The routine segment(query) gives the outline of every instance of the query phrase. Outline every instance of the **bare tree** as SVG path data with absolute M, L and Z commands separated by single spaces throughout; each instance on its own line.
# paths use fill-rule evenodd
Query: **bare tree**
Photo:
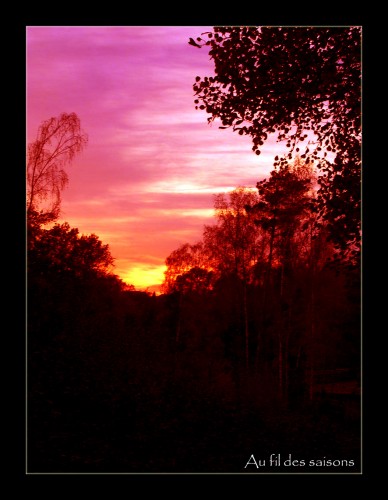
M 43 122 L 39 127 L 36 140 L 28 145 L 27 157 L 27 216 L 30 222 L 33 219 L 40 224 L 56 220 L 60 214 L 61 192 L 68 183 L 68 177 L 64 169 L 66 165 L 71 163 L 76 154 L 80 152 L 86 144 L 88 139 L 86 134 L 81 130 L 80 121 L 76 113 L 63 113 L 58 117 L 53 117 Z

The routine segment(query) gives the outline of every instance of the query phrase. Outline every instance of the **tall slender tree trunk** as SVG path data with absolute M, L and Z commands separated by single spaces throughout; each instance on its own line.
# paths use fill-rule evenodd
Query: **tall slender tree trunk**
M 181 337 L 181 333 L 182 313 L 183 297 L 183 293 L 179 292 L 178 311 L 177 323 L 175 335 L 175 340 L 178 345 L 179 342 Z
M 310 301 L 311 299 L 310 313 L 311 317 L 310 318 L 310 351 L 309 374 L 309 398 L 311 402 L 314 398 L 314 382 L 315 360 L 314 346 L 315 338 L 315 317 L 314 319 L 315 311 L 315 306 L 314 302 L 315 302 L 313 286 L 312 286 L 311 290 L 311 294 Z
M 284 292 L 284 262 L 281 266 L 280 284 L 280 296 L 282 299 Z
M 249 367 L 249 328 L 248 315 L 247 292 L 247 284 L 245 279 L 244 277 L 243 288 L 243 310 L 244 318 L 245 340 L 245 364 L 246 370 L 248 373 Z
M 282 399 L 288 400 L 289 374 L 289 344 L 290 334 L 291 312 L 291 306 L 288 304 L 287 312 L 281 313 L 281 325 L 278 331 L 278 362 L 279 366 L 278 370 L 279 390 L 279 397 Z M 280 304 L 283 305 L 284 296 L 287 292 L 286 287 L 287 283 L 285 279 L 285 263 L 283 263 L 281 267 L 280 286 Z
M 181 339 L 182 317 L 183 292 L 178 292 L 179 294 L 178 304 L 177 319 L 176 327 L 175 332 L 175 339 L 174 360 L 172 373 L 173 373 L 174 380 L 178 380 L 181 376 L 181 370 L 182 362 L 181 355 L 180 351 L 178 347 Z
M 316 333 L 315 330 L 315 263 L 314 248 L 314 244 L 312 236 L 312 228 L 311 233 L 310 243 L 311 247 L 310 276 L 310 339 L 310 350 L 309 373 L 309 398 L 311 402 L 314 398 L 314 382 L 315 360 L 315 350 L 314 345 Z
M 292 280 L 292 273 L 291 256 L 291 247 L 292 229 L 288 235 L 285 244 L 285 252 L 281 269 L 280 292 L 280 300 L 282 307 L 282 316 L 284 328 L 284 338 L 283 345 L 284 343 L 283 360 L 283 396 L 288 405 L 289 387 L 289 348 L 291 324 L 291 296 L 292 286 L 290 289 L 290 280 Z M 284 310 L 282 306 L 286 306 Z
M 278 395 L 280 400 L 282 399 L 283 395 L 283 346 L 280 329 L 278 335 Z
M 289 397 L 289 342 L 290 338 L 291 320 L 291 307 L 289 304 L 287 323 L 286 333 L 285 344 L 285 354 L 286 352 L 285 359 L 285 395 L 288 405 Z
M 267 299 L 269 290 L 270 278 L 272 268 L 273 254 L 275 234 L 275 221 L 271 229 L 269 248 L 269 254 L 268 261 L 265 273 L 263 295 L 261 307 L 261 311 L 260 324 L 258 329 L 257 338 L 256 356 L 255 357 L 256 371 L 260 370 L 259 369 L 260 341 L 265 331 L 265 317 L 267 305 Z
M 282 311 L 280 320 L 280 324 L 278 327 L 278 388 L 278 392 L 279 400 L 282 400 L 283 396 L 284 387 L 283 386 L 283 379 L 284 375 L 283 366 L 284 362 L 283 343 L 282 335 L 283 331 L 284 322 L 283 315 Z M 282 306 L 282 302 L 284 289 L 283 279 L 284 281 L 284 264 L 281 265 L 280 284 L 280 306 Z

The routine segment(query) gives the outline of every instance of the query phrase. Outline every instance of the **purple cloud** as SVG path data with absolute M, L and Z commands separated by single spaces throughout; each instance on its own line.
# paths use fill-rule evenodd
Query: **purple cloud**
M 110 246 L 116 261 L 116 271 L 124 280 L 132 279 L 138 288 L 162 281 L 164 261 L 168 254 L 181 243 L 197 241 L 201 237 L 203 224 L 210 222 L 214 193 L 241 185 L 252 186 L 271 171 L 273 158 L 279 148 L 274 142 L 268 142 L 258 158 L 252 151 L 250 138 L 207 124 L 205 112 L 195 110 L 192 86 L 197 75 L 212 75 L 213 66 L 205 49 L 195 49 L 188 44 L 188 39 L 211 29 L 207 27 L 27 27 L 27 141 L 33 141 L 41 121 L 64 112 L 76 112 L 80 118 L 82 126 L 89 136 L 88 146 L 75 160 L 68 170 L 70 182 L 63 194 L 62 217 L 84 233 L 95 233 Z

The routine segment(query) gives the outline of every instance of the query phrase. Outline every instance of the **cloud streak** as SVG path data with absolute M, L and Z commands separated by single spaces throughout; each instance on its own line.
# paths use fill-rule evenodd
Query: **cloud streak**
M 268 141 L 259 157 L 252 153 L 250 138 L 207 124 L 205 111 L 195 111 L 192 86 L 197 75 L 211 75 L 214 69 L 205 49 L 198 50 L 188 45 L 188 39 L 211 29 L 207 27 L 27 27 L 27 141 L 33 141 L 41 121 L 64 112 L 76 112 L 90 140 L 87 147 L 68 170 L 70 184 L 63 194 L 62 218 L 85 234 L 95 233 L 109 246 L 116 261 L 116 273 L 140 289 L 160 282 L 163 278 L 164 260 L 181 243 L 197 241 L 201 237 L 203 225 L 211 222 L 214 194 L 242 185 L 253 186 L 271 170 L 273 158 L 279 148 L 273 141 Z

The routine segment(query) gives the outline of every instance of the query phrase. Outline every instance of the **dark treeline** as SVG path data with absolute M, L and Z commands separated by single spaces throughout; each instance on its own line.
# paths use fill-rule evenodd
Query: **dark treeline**
M 224 472 L 257 471 L 255 464 L 243 469 L 252 453 L 264 458 L 271 453 L 291 454 L 297 459 L 355 460 L 352 470 L 359 469 L 359 404 L 360 388 L 359 269 L 351 261 L 331 258 L 336 254 L 308 201 L 313 199 L 311 170 L 298 161 L 282 173 L 258 184 L 259 193 L 242 188 L 215 198 L 215 225 L 205 226 L 203 241 L 182 245 L 166 259 L 167 269 L 162 296 L 136 291 L 111 273 L 112 258 L 108 248 L 95 235 L 81 236 L 67 224 L 56 224 L 49 229 L 40 226 L 30 227 L 28 246 L 28 455 L 30 471 L 45 472 Z M 276 211 L 270 206 L 276 192 Z M 336 465 L 335 470 L 350 470 Z

